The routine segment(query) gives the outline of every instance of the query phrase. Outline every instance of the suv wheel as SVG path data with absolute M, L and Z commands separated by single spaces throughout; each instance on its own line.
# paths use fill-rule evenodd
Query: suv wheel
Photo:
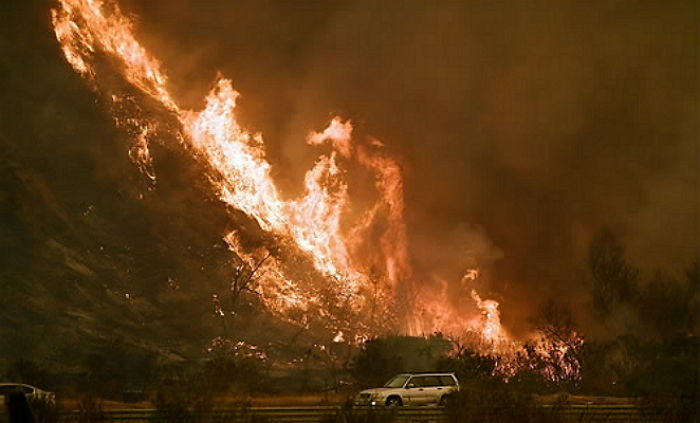
M 386 406 L 391 407 L 393 407 L 402 406 L 402 402 L 400 398 L 401 397 L 394 396 L 390 396 L 386 401 Z

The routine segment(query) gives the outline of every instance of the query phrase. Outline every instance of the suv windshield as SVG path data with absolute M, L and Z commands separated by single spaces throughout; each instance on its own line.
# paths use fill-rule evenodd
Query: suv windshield
M 387 382 L 384 386 L 384 387 L 389 388 L 398 388 L 403 387 L 406 381 L 409 377 L 408 375 L 397 375 Z

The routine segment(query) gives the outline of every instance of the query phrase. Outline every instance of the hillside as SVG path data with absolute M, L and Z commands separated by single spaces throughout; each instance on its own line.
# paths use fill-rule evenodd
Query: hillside
M 19 359 L 41 364 L 49 373 L 74 376 L 122 374 L 137 381 L 156 367 L 201 360 L 212 339 L 223 335 L 221 322 L 214 313 L 212 294 L 222 289 L 231 276 L 233 256 L 222 239 L 223 231 L 240 219 L 240 226 L 256 226 L 240 216 L 234 216 L 212 194 L 197 164 L 178 150 L 156 146 L 154 168 L 159 177 L 154 183 L 129 160 L 130 138 L 118 130 L 102 104 L 63 60 L 48 23 L 49 4 L 40 0 L 2 7 L 0 46 L 0 182 L 0 250 L 0 374 L 12 371 Z M 263 345 L 291 330 L 260 309 L 252 297 L 242 309 L 248 324 L 233 327 L 229 337 Z

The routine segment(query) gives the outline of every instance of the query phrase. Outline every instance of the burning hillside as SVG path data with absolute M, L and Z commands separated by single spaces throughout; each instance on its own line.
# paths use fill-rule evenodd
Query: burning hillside
M 381 384 L 397 373 L 409 371 L 454 371 L 469 392 L 509 392 L 634 397 L 697 413 L 700 284 L 698 263 L 697 90 L 697 2 L 565 2 L 556 7 L 516 2 L 344 1 L 28 0 L 0 5 L 0 108 L 0 311 L 0 376 L 56 392 L 58 398 L 83 394 L 117 400 L 139 390 L 156 398 L 170 395 L 176 404 L 196 390 L 198 398 L 337 390 L 342 393 Z
M 400 165 L 382 151 L 382 143 L 374 138 L 356 145 L 351 123 L 336 117 L 324 131 L 310 133 L 306 143 L 313 145 L 330 144 L 332 151 L 319 157 L 315 165 L 306 175 L 304 197 L 286 200 L 273 181 L 262 135 L 248 133 L 238 124 L 235 114 L 237 93 L 228 79 L 220 78 L 206 100 L 206 108 L 200 112 L 181 110 L 169 93 L 158 61 L 147 53 L 134 37 L 130 23 L 120 12 L 116 4 L 106 6 L 98 1 L 65 1 L 52 13 L 56 34 L 66 57 L 76 71 L 88 78 L 106 97 L 115 113 L 115 122 L 136 134 L 131 156 L 151 178 L 149 143 L 178 140 L 207 166 L 212 183 L 225 203 L 254 219 L 263 230 L 279 238 L 279 243 L 299 250 L 310 257 L 316 270 L 338 284 L 341 291 L 353 294 L 370 285 L 369 268 L 379 269 L 380 289 L 395 292 L 399 285 L 408 283 L 413 277 L 408 259 L 403 219 L 403 196 Z M 155 129 L 163 126 L 156 118 L 144 115 L 138 106 L 138 98 L 115 90 L 97 70 L 98 63 L 105 55 L 112 61 L 111 67 L 143 94 L 158 102 L 163 109 L 178 120 L 179 128 L 158 138 Z M 374 176 L 378 199 L 351 222 L 347 220 L 350 202 L 344 162 L 354 160 Z M 286 279 L 276 256 L 264 264 L 268 275 L 261 284 L 270 301 L 292 304 L 301 294 L 292 288 L 299 282 Z M 252 251 L 245 251 L 234 232 L 224 235 L 231 248 L 243 261 L 255 262 Z M 363 307 L 364 297 L 353 295 L 357 312 Z M 291 287 L 289 294 L 284 294 L 283 286 Z M 301 301 L 313 301 L 308 296 Z M 429 331 L 441 329 L 429 327 Z
M 369 136 L 356 134 L 351 121 L 335 116 L 325 129 L 310 132 L 305 142 L 312 148 L 324 149 L 304 178 L 302 196 L 290 199 L 276 185 L 262 135 L 246 131 L 236 119 L 236 102 L 239 95 L 228 78 L 218 76 L 202 111 L 184 110 L 168 89 L 166 75 L 160 64 L 136 39 L 131 21 L 121 13 L 118 4 L 96 0 L 61 0 L 52 13 L 53 28 L 67 62 L 100 94 L 112 112 L 116 124 L 132 135 L 131 158 L 153 184 L 160 177 L 153 171 L 151 147 L 155 143 L 176 143 L 199 161 L 219 199 L 233 211 L 240 211 L 254 221 L 265 235 L 257 240 L 238 229 L 221 232 L 233 256 L 231 286 L 223 288 L 240 294 L 243 289 L 260 294 L 267 309 L 294 324 L 305 328 L 313 320 L 322 320 L 335 340 L 360 340 L 383 333 L 400 332 L 417 336 L 439 332 L 459 339 L 468 337 L 485 352 L 505 357 L 504 372 L 515 363 L 519 349 L 500 323 L 498 301 L 482 298 L 474 283 L 479 277 L 479 269 L 466 269 L 455 299 L 444 280 L 423 282 L 431 277 L 414 273 L 405 228 L 402 170 L 400 161 L 387 154 L 381 141 Z M 348 182 L 355 172 L 364 173 L 364 179 L 373 181 L 374 201 L 355 201 Z M 221 293 L 213 294 L 217 313 L 225 319 L 230 310 L 221 306 Z M 554 345 L 565 354 L 570 345 Z M 342 299 L 342 313 L 332 303 Z M 328 301 L 326 292 L 331 291 L 333 300 Z

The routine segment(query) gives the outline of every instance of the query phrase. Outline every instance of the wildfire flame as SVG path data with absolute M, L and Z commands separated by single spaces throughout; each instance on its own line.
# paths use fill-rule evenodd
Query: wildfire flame
M 166 86 L 167 79 L 156 60 L 135 39 L 131 22 L 122 15 L 117 4 L 94 0 L 59 0 L 59 8 L 52 10 L 52 20 L 57 38 L 66 58 L 76 71 L 94 83 L 94 89 L 100 89 L 95 63 L 99 55 L 107 55 L 118 62 L 117 68 L 129 83 L 158 102 L 179 120 L 184 134 L 182 138 L 212 170 L 212 180 L 218 189 L 221 200 L 253 218 L 263 230 L 291 238 L 299 249 L 308 253 L 319 271 L 347 285 L 346 289 L 351 293 L 367 282 L 367 274 L 357 267 L 349 249 L 348 235 L 341 230 L 341 216 L 349 201 L 343 169 L 339 160 L 355 158 L 376 175 L 376 186 L 380 199 L 348 233 L 358 234 L 378 220 L 381 207 L 388 208 L 386 229 L 380 238 L 389 281 L 393 283 L 408 275 L 408 258 L 403 225 L 403 195 L 400 166 L 387 154 L 371 152 L 369 148 L 353 146 L 351 123 L 336 116 L 322 132 L 312 132 L 306 142 L 311 145 L 329 143 L 334 150 L 328 155 L 322 155 L 304 178 L 305 193 L 300 199 L 284 200 L 271 177 L 271 167 L 266 157 L 262 135 L 249 133 L 238 124 L 235 114 L 238 93 L 233 88 L 230 80 L 220 77 L 206 99 L 206 107 L 201 111 L 182 110 L 173 99 Z M 120 125 L 135 128 L 136 143 L 131 150 L 131 157 L 153 178 L 148 147 L 148 136 L 154 124 L 146 117 L 132 114 L 115 118 Z M 123 110 L 122 103 L 130 100 L 123 95 L 111 94 L 113 108 Z M 370 140 L 374 151 L 382 146 L 377 140 Z M 236 254 L 247 255 L 241 248 Z
M 404 217 L 403 181 L 399 162 L 386 153 L 381 142 L 372 138 L 355 140 L 351 122 L 335 116 L 321 132 L 311 132 L 305 141 L 312 146 L 327 144 L 332 148 L 330 154 L 321 154 L 304 178 L 304 194 L 299 198 L 286 200 L 273 180 L 262 136 L 248 132 L 236 120 L 236 101 L 239 95 L 228 79 L 220 76 L 207 96 L 204 110 L 196 111 L 182 109 L 167 89 L 167 79 L 158 60 L 149 54 L 134 36 L 133 25 L 114 2 L 99 0 L 58 0 L 58 6 L 50 12 L 56 37 L 66 59 L 76 72 L 88 80 L 93 89 L 104 93 L 114 112 L 116 123 L 133 133 L 135 142 L 130 151 L 130 156 L 150 179 L 155 180 L 148 144 L 158 137 L 158 118 L 142 111 L 131 94 L 120 91 L 112 92 L 109 84 L 99 78 L 105 61 L 135 90 L 148 97 L 178 122 L 179 128 L 175 137 L 209 169 L 209 177 L 223 202 L 248 215 L 265 231 L 289 242 L 310 257 L 315 268 L 338 286 L 338 291 L 351 297 L 354 310 L 359 311 L 368 300 L 360 293 L 377 288 L 376 278 L 370 276 L 369 268 L 382 270 L 381 285 L 375 295 L 382 301 L 390 303 L 398 285 L 413 278 L 409 257 Z M 466 297 L 472 299 L 481 313 L 476 316 L 466 316 L 450 307 L 444 281 L 442 291 L 422 290 L 421 285 L 415 284 L 414 301 L 421 314 L 405 325 L 406 331 L 415 334 L 438 331 L 462 332 L 468 330 L 478 333 L 494 350 L 512 341 L 501 325 L 497 301 L 481 298 L 473 288 Z M 269 307 L 281 313 L 290 308 L 307 310 L 320 301 L 312 291 L 301 289 L 301 282 L 287 276 L 283 265 L 276 256 L 265 262 L 265 275 L 258 283 Z M 373 175 L 377 200 L 362 213 L 355 223 L 343 221 L 350 203 L 344 163 L 353 160 Z M 224 235 L 229 247 L 242 260 L 253 264 L 261 252 L 244 249 L 235 231 Z M 376 227 L 383 228 L 379 236 L 377 249 L 369 232 Z M 336 328 L 334 342 L 340 342 L 348 336 Z M 469 270 L 465 280 L 477 278 L 477 270 Z M 364 338 L 368 334 L 355 334 L 353 338 Z M 216 297 L 217 313 L 222 313 Z M 365 328 L 371 334 L 372 328 L 367 324 Z

